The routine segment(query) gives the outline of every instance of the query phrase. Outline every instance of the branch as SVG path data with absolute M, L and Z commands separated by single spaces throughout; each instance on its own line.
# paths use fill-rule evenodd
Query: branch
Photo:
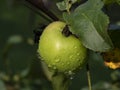
M 46 8 L 42 0 L 24 0 L 26 1 L 35 7 L 40 10 L 48 16 L 55 21 L 59 20 L 57 16 L 56 18 L 56 15 L 51 12 L 51 11 Z
M 86 66 L 87 74 L 88 84 L 89 90 L 92 90 L 91 79 L 90 70 L 88 62 Z

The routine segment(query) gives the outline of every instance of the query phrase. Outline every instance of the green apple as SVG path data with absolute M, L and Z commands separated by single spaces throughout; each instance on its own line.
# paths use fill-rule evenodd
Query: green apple
M 62 34 L 62 32 L 66 24 L 64 22 L 58 21 L 56 21 L 52 23 L 47 26 L 43 32 L 41 36 L 39 41 L 38 52 L 43 61 L 48 65 L 48 67 L 54 70 L 57 70 L 59 72 L 68 72 L 68 73 L 72 72 L 77 69 L 83 67 L 84 63 L 85 65 L 86 60 L 87 50 L 82 44 L 80 40 L 73 35 L 72 34 L 67 37 L 66 36 Z

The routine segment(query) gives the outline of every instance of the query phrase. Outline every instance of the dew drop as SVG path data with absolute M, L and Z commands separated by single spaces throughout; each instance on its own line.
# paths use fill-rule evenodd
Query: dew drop
M 41 56 L 41 61 L 45 61 L 44 60 Z
M 56 65 L 56 62 L 53 62 L 52 65 Z
M 70 62 L 67 62 L 67 65 L 70 65 Z
M 68 58 L 72 59 L 74 57 L 72 55 Z
M 61 63 L 62 66 L 64 66 L 64 63 Z
M 77 53 L 78 57 L 80 54 L 81 53 Z
M 43 58 L 37 53 L 38 58 L 41 60 L 43 60 Z
M 77 49 L 76 45 L 74 48 Z
M 55 61 L 57 64 L 60 60 L 61 59 L 56 59 Z
M 54 65 L 53 69 L 57 69 Z
M 78 61 L 80 61 L 80 59 L 75 60 Z
M 50 64 L 47 66 L 50 68 L 53 66 Z

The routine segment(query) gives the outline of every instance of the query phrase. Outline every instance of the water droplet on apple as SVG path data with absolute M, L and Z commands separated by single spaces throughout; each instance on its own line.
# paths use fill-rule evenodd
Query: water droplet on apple
M 67 62 L 67 65 L 71 64 L 69 63 L 71 62 Z
M 81 53 L 77 53 L 78 57 L 80 54 Z
M 47 66 L 50 68 L 53 66 L 50 64 Z
M 53 66 L 56 65 L 56 61 L 52 63 Z
M 41 60 L 44 61 L 44 60 L 41 56 Z
M 43 56 L 42 58 L 38 53 L 37 55 L 40 60 L 43 60 Z
M 71 59 L 74 57 L 71 55 L 68 57 Z
M 74 48 L 77 49 L 76 45 Z
M 63 63 L 61 63 L 61 67 L 64 67 L 66 65 Z
M 55 61 L 57 64 L 60 60 L 61 59 L 56 59 Z
M 57 69 L 55 65 L 53 68 L 54 70 Z
M 76 61 L 80 61 L 80 59 L 76 59 Z

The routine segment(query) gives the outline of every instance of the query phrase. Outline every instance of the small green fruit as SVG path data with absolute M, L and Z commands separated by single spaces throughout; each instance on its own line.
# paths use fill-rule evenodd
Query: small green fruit
M 54 22 L 47 26 L 43 32 L 40 38 L 39 43 L 38 53 L 39 53 L 42 59 L 43 60 L 44 60 L 46 64 L 47 64 L 49 68 L 56 70 L 59 72 L 71 72 L 81 67 L 85 64 L 86 60 L 87 50 L 82 44 L 80 40 L 73 35 L 69 35 L 67 38 L 66 36 L 62 34 L 63 28 L 64 28 L 66 24 L 65 23 L 60 21 L 55 21 L 57 22 Z

